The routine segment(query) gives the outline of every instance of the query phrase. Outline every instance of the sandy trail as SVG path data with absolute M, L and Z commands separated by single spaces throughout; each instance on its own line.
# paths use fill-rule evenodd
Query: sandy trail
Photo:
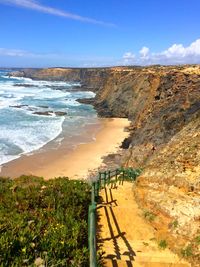
M 106 267 L 125 267 L 123 266 L 132 267 L 130 266 L 139 267 L 189 267 L 191 265 L 182 260 L 175 254 L 171 252 L 168 248 L 164 249 L 159 248 L 158 244 L 155 240 L 155 231 L 145 220 L 141 211 L 138 207 L 133 195 L 132 188 L 133 184 L 129 182 L 124 182 L 124 186 L 118 184 L 117 189 L 111 189 L 107 186 L 106 188 L 101 190 L 100 196 L 102 200 L 97 209 L 99 218 L 98 227 L 99 234 L 98 243 L 99 251 L 104 251 L 104 262 Z

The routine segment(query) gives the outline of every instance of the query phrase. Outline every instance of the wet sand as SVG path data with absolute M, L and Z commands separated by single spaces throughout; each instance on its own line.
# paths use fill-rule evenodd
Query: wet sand
M 74 137 L 70 139 L 66 136 L 57 148 L 50 143 L 41 149 L 35 152 L 31 155 L 23 155 L 19 158 L 3 165 L 1 169 L 0 176 L 16 178 L 23 174 L 41 176 L 47 179 L 58 177 L 66 176 L 73 179 L 85 179 L 97 170 L 103 168 L 103 157 L 111 153 L 117 152 L 121 143 L 129 134 L 124 128 L 130 125 L 128 119 L 114 118 L 111 119 L 99 119 L 99 124 L 88 126 L 85 130 L 83 135 Z

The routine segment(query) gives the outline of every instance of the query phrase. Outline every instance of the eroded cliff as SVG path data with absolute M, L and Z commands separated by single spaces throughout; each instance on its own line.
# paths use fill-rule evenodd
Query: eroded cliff
M 157 231 L 157 238 L 160 240 L 166 240 L 167 244 L 182 256 L 187 256 L 192 262 L 192 266 L 199 266 L 200 260 L 200 172 L 200 112 L 197 112 L 193 117 L 190 122 L 171 138 L 168 143 L 151 157 L 146 165 L 143 173 L 138 180 L 134 190 L 137 201 L 139 205 L 144 211 L 152 216 L 151 223 Z
M 187 257 L 192 262 L 192 266 L 200 266 L 200 152 L 200 66 L 183 66 L 181 67 L 151 67 L 140 69 L 116 69 L 109 77 L 101 90 L 98 91 L 95 102 L 97 109 L 102 115 L 123 116 L 129 117 L 131 121 L 129 144 L 129 149 L 125 152 L 123 162 L 127 166 L 144 168 L 144 172 L 139 178 L 134 190 L 135 196 L 138 201 L 139 206 L 144 210 L 144 214 L 157 231 L 158 240 L 163 240 L 174 250 L 182 256 Z
M 130 152 L 126 159 L 128 165 L 134 166 L 138 164 L 142 166 L 155 151 L 161 146 L 165 144 L 191 120 L 193 116 L 200 108 L 200 75 L 198 74 L 199 68 L 194 68 L 194 72 L 190 73 L 186 67 L 151 67 L 140 69 L 121 69 L 113 70 L 103 87 L 98 91 L 94 104 L 100 114 L 104 115 L 122 117 L 129 117 L 132 123 L 130 129 L 131 135 Z
M 98 91 L 95 102 L 97 109 L 102 115 L 123 116 L 129 117 L 131 121 L 129 144 L 129 148 L 124 155 L 123 162 L 127 166 L 144 168 L 144 172 L 139 178 L 134 190 L 135 196 L 140 206 L 144 211 L 144 214 L 157 231 L 157 236 L 159 240 L 163 240 L 174 250 L 182 256 L 187 257 L 192 262 L 192 266 L 200 266 L 200 152 L 200 66 L 184 66 L 182 67 L 151 67 L 140 69 L 117 69 L 113 71 L 102 89 Z
M 103 68 L 47 68 L 45 69 L 22 69 L 18 71 L 11 72 L 9 75 L 14 76 L 21 77 L 25 77 L 34 79 L 39 80 L 61 81 L 80 82 L 82 86 L 82 90 L 87 89 L 85 90 L 90 90 L 95 92 L 101 87 L 103 87 L 104 82 L 109 75 L 109 69 Z

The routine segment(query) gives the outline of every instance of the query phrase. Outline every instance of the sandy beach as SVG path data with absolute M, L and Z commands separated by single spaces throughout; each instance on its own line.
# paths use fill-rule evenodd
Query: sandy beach
M 104 166 L 102 157 L 103 157 L 111 153 L 117 152 L 121 143 L 129 134 L 124 128 L 130 125 L 128 119 L 115 118 L 110 119 L 99 119 L 99 124 L 89 126 L 85 131 L 84 135 L 74 138 L 71 142 L 78 145 L 74 147 L 70 146 L 69 141 L 66 137 L 56 149 L 51 147 L 51 143 L 44 148 L 37 151 L 31 155 L 23 155 L 19 158 L 3 165 L 1 169 L 0 176 L 10 177 L 14 178 L 24 174 L 27 175 L 32 175 L 41 176 L 46 179 L 50 179 L 56 177 L 66 176 L 73 179 L 86 179 L 90 173 Z M 93 135 L 93 141 L 90 140 Z

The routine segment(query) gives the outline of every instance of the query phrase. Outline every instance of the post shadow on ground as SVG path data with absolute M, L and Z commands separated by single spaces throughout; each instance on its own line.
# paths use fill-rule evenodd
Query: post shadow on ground
M 120 227 L 117 221 L 116 217 L 114 213 L 113 207 L 118 205 L 116 200 L 113 199 L 112 190 L 116 189 L 111 187 L 111 188 L 106 187 L 104 188 L 105 192 L 105 202 L 101 196 L 98 201 L 100 205 L 98 209 L 103 208 L 107 219 L 107 222 L 110 233 L 110 237 L 108 237 L 104 239 L 100 238 L 101 228 L 102 230 L 102 225 L 99 224 L 100 220 L 100 217 L 97 211 L 98 221 L 97 219 L 98 225 L 98 237 L 97 235 L 98 243 L 98 248 L 102 248 L 103 246 L 103 242 L 108 240 L 112 240 L 114 247 L 115 254 L 113 255 L 107 255 L 104 259 L 110 259 L 112 262 L 112 266 L 114 267 L 118 267 L 118 263 L 117 261 L 121 259 L 123 255 L 127 257 L 126 263 L 128 267 L 130 267 L 134 265 L 132 263 L 136 254 L 134 251 L 126 238 L 126 233 L 121 231 Z M 123 241 L 127 249 L 123 254 L 121 254 L 119 245 L 118 244 L 118 240 L 120 237 Z M 114 234 L 114 227 L 117 231 L 117 235 Z M 112 227 L 111 218 L 114 223 Z M 102 256 L 101 263 L 103 263 L 103 257 Z M 109 210 L 110 212 L 110 217 L 109 214 Z M 110 200 L 109 202 L 109 198 L 110 196 Z

